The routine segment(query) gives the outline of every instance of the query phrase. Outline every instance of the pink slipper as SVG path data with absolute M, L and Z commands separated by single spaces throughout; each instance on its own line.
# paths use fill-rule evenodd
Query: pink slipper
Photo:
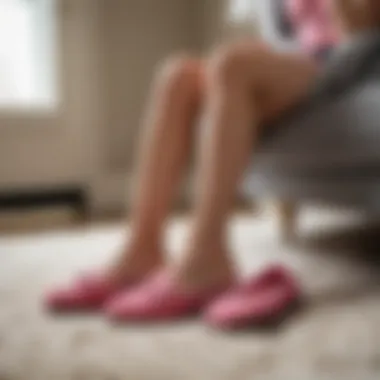
M 53 311 L 64 312 L 79 311 L 92 310 L 101 308 L 106 301 L 117 292 L 120 288 L 111 283 L 105 276 L 99 275 L 85 275 L 78 278 L 77 280 L 65 287 L 58 288 L 48 293 L 45 299 L 45 304 L 47 308 Z M 128 286 L 127 282 L 125 285 Z
M 147 278 L 147 280 L 132 290 L 128 290 L 122 294 L 117 295 L 105 305 L 105 313 L 113 320 L 118 321 L 164 321 L 178 319 L 187 317 L 199 312 L 203 306 L 221 292 L 216 290 L 201 294 L 189 293 L 182 292 L 176 288 L 169 274 L 165 271 L 161 271 Z
M 296 281 L 286 268 L 279 266 L 273 266 L 257 276 L 238 286 L 223 295 L 217 299 L 207 307 L 204 314 L 204 318 L 207 323 L 216 327 L 223 328 L 238 328 L 250 325 L 267 325 L 280 321 L 282 317 L 296 305 L 301 298 L 301 293 Z

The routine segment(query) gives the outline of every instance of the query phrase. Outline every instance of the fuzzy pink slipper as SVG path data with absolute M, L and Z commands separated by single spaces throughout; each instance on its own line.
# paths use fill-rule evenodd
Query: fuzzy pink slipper
M 205 310 L 204 315 L 204 320 L 210 325 L 221 328 L 239 328 L 251 325 L 267 325 L 275 323 L 296 305 L 301 298 L 301 292 L 294 278 L 288 270 L 280 266 L 273 266 L 258 275 L 239 285 L 222 295 L 208 306 Z
M 140 285 L 117 295 L 106 304 L 105 309 L 106 314 L 113 320 L 118 321 L 165 321 L 179 319 L 188 317 L 197 313 L 212 299 L 220 293 L 220 289 L 215 289 L 201 294 L 197 293 L 186 293 L 177 289 L 169 273 L 164 271 L 160 271 L 149 277 Z
M 88 275 L 83 275 L 67 286 L 55 289 L 50 292 L 46 295 L 45 302 L 46 307 L 51 311 L 62 312 L 84 311 L 100 309 L 108 299 L 121 289 L 113 284 L 104 276 L 92 274 Z M 129 285 L 127 282 L 125 286 Z

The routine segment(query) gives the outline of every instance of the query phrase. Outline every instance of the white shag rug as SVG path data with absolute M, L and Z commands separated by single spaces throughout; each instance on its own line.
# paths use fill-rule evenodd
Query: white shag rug
M 238 261 L 245 274 L 275 260 L 288 263 L 301 278 L 310 300 L 310 305 L 276 331 L 248 331 L 237 334 L 227 334 L 210 330 L 199 321 L 157 326 L 111 326 L 100 316 L 55 317 L 47 315 L 41 307 L 40 297 L 46 287 L 69 278 L 77 271 L 99 265 L 110 257 L 122 240 L 124 226 L 92 226 L 69 230 L 19 236 L 0 236 L 0 380 L 256 380 L 265 379 L 298 380 L 350 379 L 371 380 L 380 379 L 380 295 L 376 287 L 377 276 L 374 266 L 356 258 L 354 253 L 361 247 L 359 232 L 342 234 L 332 228 L 348 224 L 351 216 L 340 213 L 336 216 L 310 212 L 302 218 L 303 236 L 309 236 L 310 231 L 320 231 L 317 237 L 304 239 L 296 246 L 285 246 L 279 241 L 273 219 L 265 216 L 258 218 L 240 216 L 235 219 L 232 230 L 232 239 Z M 179 251 L 186 230 L 184 221 L 178 220 L 171 225 L 168 241 L 174 251 Z M 366 243 L 366 249 L 376 249 L 370 244 Z

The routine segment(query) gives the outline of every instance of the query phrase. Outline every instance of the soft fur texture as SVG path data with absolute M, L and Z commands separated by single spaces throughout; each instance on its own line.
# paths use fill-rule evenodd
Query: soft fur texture
M 336 227 L 350 224 L 351 216 L 338 212 L 336 216 L 319 212 L 305 212 L 301 221 L 303 228 L 301 241 L 295 247 L 284 247 L 279 241 L 272 217 L 263 216 L 257 219 L 239 216 L 233 225 L 232 237 L 237 258 L 244 274 L 275 260 L 288 263 L 301 278 L 310 299 L 308 307 L 276 331 L 247 331 L 236 334 L 227 334 L 211 330 L 197 321 L 157 326 L 111 326 L 99 316 L 56 317 L 47 315 L 41 308 L 40 295 L 47 286 L 68 279 L 77 271 L 92 266 L 100 265 L 122 240 L 123 226 L 99 226 L 33 235 L 0 237 L 0 380 L 116 380 L 120 379 L 143 380 L 254 380 L 264 379 L 299 380 L 340 379 L 371 380 L 380 379 L 380 296 L 375 285 L 377 273 L 373 261 L 363 260 L 364 253 L 380 250 L 375 240 L 378 230 L 373 234 L 364 229 L 341 233 Z M 168 242 L 178 253 L 185 229 L 183 221 L 177 220 L 171 225 Z

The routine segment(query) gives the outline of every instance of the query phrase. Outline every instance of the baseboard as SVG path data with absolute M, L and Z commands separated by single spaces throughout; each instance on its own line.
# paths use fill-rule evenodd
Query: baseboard
M 87 214 L 88 208 L 86 192 L 84 188 L 77 186 L 71 187 L 34 188 L 18 190 L 20 189 L 14 189 L 2 190 L 0 193 L 0 211 L 24 210 L 39 209 L 54 206 L 68 206 L 74 208 L 79 214 Z

